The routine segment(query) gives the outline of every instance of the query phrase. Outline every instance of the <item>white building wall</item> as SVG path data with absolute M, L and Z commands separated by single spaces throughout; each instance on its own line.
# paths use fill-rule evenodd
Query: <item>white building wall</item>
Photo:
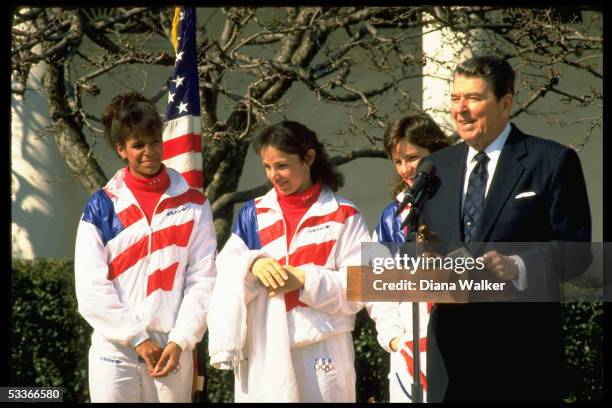
M 422 35 L 422 50 L 424 59 L 422 89 L 423 91 L 422 109 L 431 116 L 448 135 L 452 134 L 454 130 L 452 120 L 450 116 L 450 81 L 455 65 L 469 55 L 461 45 L 461 41 L 464 37 L 463 33 L 458 33 L 446 28 L 440 28 L 430 14 L 424 13 L 423 20 L 430 23 L 423 26 Z
M 82 186 L 72 176 L 61 156 L 51 133 L 42 132 L 50 123 L 48 112 L 47 95 L 42 89 L 42 78 L 45 64 L 41 63 L 32 69 L 24 99 L 12 94 L 11 119 L 11 168 L 12 228 L 12 254 L 17 257 L 29 259 L 36 257 L 73 257 L 77 222 L 88 196 Z

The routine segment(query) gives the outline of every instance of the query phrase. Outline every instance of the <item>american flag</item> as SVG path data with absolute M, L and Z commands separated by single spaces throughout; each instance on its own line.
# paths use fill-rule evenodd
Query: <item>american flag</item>
M 170 84 L 163 136 L 163 161 L 165 165 L 179 171 L 191 187 L 203 192 L 203 174 L 201 140 L 201 125 L 197 55 L 196 44 L 196 10 L 191 7 L 176 7 L 172 27 L 171 37 L 176 56 L 175 67 Z M 194 369 L 192 383 L 192 393 L 203 390 L 204 377 L 200 372 L 198 353 L 201 343 L 193 351 Z
M 163 161 L 166 166 L 173 168 L 181 173 L 191 187 L 203 191 L 203 175 L 201 139 L 201 123 L 196 44 L 196 10 L 191 7 L 176 7 L 172 30 L 172 40 L 176 54 L 175 68 L 171 80 L 163 136 Z

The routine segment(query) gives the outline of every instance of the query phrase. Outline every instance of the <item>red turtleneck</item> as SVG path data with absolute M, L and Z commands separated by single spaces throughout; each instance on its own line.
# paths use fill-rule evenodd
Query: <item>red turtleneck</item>
M 282 211 L 286 227 L 286 236 L 287 248 L 289 248 L 294 234 L 300 221 L 310 207 L 318 198 L 322 188 L 321 182 L 317 182 L 303 192 L 286 195 L 281 195 L 277 188 L 276 190 L 278 201 Z M 308 305 L 299 301 L 299 288 L 293 291 L 285 293 L 284 297 L 286 310 L 288 311 L 299 305 L 304 306 Z
M 280 195 L 278 190 L 276 190 L 279 204 L 282 211 L 286 226 L 286 233 L 287 247 L 288 249 L 294 234 L 300 221 L 307 211 L 310 206 L 317 200 L 322 188 L 321 182 L 317 182 L 303 192 L 291 194 L 292 195 Z
M 129 167 L 126 166 L 125 178 L 125 182 L 127 186 L 133 194 L 144 212 L 148 222 L 150 225 L 153 214 L 155 208 L 165 190 L 169 187 L 170 183 L 169 176 L 164 165 L 162 164 L 161 168 L 157 174 L 150 178 L 142 178 L 134 175 L 129 171 Z

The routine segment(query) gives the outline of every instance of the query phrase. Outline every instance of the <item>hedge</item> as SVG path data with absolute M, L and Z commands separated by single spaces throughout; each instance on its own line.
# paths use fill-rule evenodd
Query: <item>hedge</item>
M 87 362 L 92 329 L 78 313 L 74 285 L 73 262 L 68 260 L 41 259 L 36 261 L 13 261 L 11 283 L 13 302 L 11 322 L 11 367 L 10 382 L 12 386 L 29 386 L 64 387 L 64 401 L 88 401 Z
M 89 402 L 87 375 L 87 359 L 92 329 L 78 313 L 74 287 L 73 263 L 69 260 L 39 259 L 34 261 L 12 260 L 12 295 L 13 301 L 10 342 L 11 352 L 10 386 L 51 386 L 64 388 L 64 401 Z M 566 402 L 601 401 L 603 385 L 602 374 L 602 330 L 603 303 L 576 302 L 563 304 L 563 327 L 567 369 Z M 377 344 L 374 325 L 363 309 L 357 316 L 354 336 L 357 380 L 357 402 L 385 402 L 389 399 L 387 377 L 389 366 L 388 354 Z M 233 377 L 231 372 L 218 370 L 206 366 L 206 392 L 200 394 L 198 401 L 219 402 L 231 402 L 233 398 Z M 206 362 L 207 358 L 204 354 L 201 361 Z M 204 341 L 202 349 L 206 350 Z

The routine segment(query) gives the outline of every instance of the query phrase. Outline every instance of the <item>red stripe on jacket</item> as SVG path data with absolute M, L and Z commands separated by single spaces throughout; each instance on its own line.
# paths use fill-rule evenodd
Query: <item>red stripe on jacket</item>
M 147 255 L 148 243 L 148 236 L 145 236 L 116 256 L 110 263 L 108 271 L 108 279 L 112 281 L 119 276 L 125 271 Z
M 162 160 L 166 160 L 187 152 L 201 152 L 201 136 L 196 134 L 188 134 L 164 141 L 163 146 L 163 153 Z
M 147 288 L 147 296 L 159 289 L 166 291 L 171 291 L 173 287 L 174 280 L 179 263 L 177 262 L 164 269 L 159 269 L 154 272 L 148 277 Z
M 143 215 L 142 211 L 135 205 L 132 204 L 128 207 L 122 211 L 116 214 L 124 228 L 126 228 L 142 219 Z
M 311 244 L 300 247 L 294 253 L 289 255 L 289 264 L 292 265 L 297 266 L 309 263 L 312 263 L 319 266 L 323 266 L 325 265 L 336 242 L 336 240 L 329 241 L 319 244 Z M 299 300 L 299 289 L 296 290 L 285 294 L 285 301 L 286 311 L 289 311 L 298 306 L 309 306 Z
M 259 235 L 261 247 L 265 246 L 271 242 L 283 236 L 285 232 L 285 229 L 283 220 L 279 220 L 271 225 L 258 231 Z
M 132 204 L 128 207 L 117 214 L 117 216 L 123 227 L 126 228 L 143 218 L 143 214 L 141 210 L 137 206 Z M 104 191 L 109 198 L 112 199 L 116 197 L 113 193 L 105 189 Z
M 192 220 L 180 225 L 174 225 L 154 232 L 151 236 L 151 253 L 171 245 L 175 245 L 181 247 L 187 247 L 195 221 Z M 134 244 L 115 257 L 109 266 L 108 279 L 112 280 L 116 278 L 147 255 L 148 241 L 148 236 L 145 236 Z
M 337 222 L 342 224 L 349 218 L 354 215 L 358 213 L 357 209 L 351 206 L 345 205 L 341 205 L 337 210 L 332 213 L 326 215 L 310 217 L 302 223 L 298 232 L 302 229 L 319 225 L 328 222 L 332 221 Z
M 164 199 L 159 205 L 156 210 L 156 214 L 160 213 L 167 209 L 174 208 L 184 205 L 188 203 L 193 203 L 201 205 L 205 202 L 206 196 L 198 190 L 190 189 L 184 193 L 177 196 Z
M 285 293 L 284 297 L 285 303 L 285 308 L 287 312 L 298 306 L 307 307 L 309 306 L 299 300 L 299 289 L 295 290 L 290 292 Z
M 329 241 L 317 244 L 310 244 L 299 247 L 293 253 L 289 255 L 289 264 L 296 266 L 312 263 L 319 266 L 323 266 L 325 265 L 333 247 L 335 246 L 336 240 Z
M 151 252 L 154 252 L 160 249 L 162 249 L 170 245 L 175 245 L 181 247 L 187 247 L 195 221 L 191 220 L 181 225 L 175 225 L 156 231 L 152 234 L 151 245 Z

